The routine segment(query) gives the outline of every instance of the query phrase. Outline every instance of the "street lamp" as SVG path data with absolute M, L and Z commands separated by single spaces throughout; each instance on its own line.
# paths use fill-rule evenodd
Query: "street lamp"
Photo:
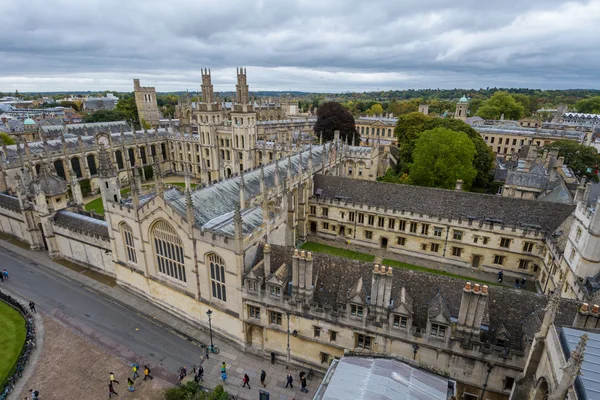
M 287 321 L 287 361 L 289 367 L 290 357 L 290 312 L 288 311 L 286 311 Z
M 210 342 L 211 350 L 214 349 L 213 343 L 212 328 L 211 320 L 212 310 L 209 309 L 206 313 L 208 315 L 209 321 Z

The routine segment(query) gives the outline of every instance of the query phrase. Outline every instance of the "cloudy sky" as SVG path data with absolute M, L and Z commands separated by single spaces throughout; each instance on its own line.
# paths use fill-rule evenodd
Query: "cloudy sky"
M 290 90 L 334 92 L 421 88 L 529 87 L 534 88 L 600 88 L 598 61 L 600 57 L 600 1 L 520 0 L 487 1 L 475 0 L 219 0 L 26 0 L 0 0 L 0 91 L 120 90 L 132 91 L 132 78 L 139 77 L 145 86 L 155 86 L 158 91 L 184 90 L 197 91 L 200 83 L 200 68 L 210 66 L 216 91 L 234 90 L 236 65 L 246 65 L 250 90 Z

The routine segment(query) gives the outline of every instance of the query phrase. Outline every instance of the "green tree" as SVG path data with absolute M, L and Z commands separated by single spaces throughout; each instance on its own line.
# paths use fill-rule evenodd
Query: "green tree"
M 477 171 L 477 176 L 475 180 L 475 185 L 481 187 L 487 186 L 491 180 L 490 171 L 493 165 L 494 155 L 479 133 L 462 120 L 427 116 L 420 113 L 411 113 L 399 117 L 395 131 L 398 140 L 400 164 L 402 172 L 408 172 L 408 167 L 413 160 L 412 155 L 415 143 L 422 132 L 440 127 L 464 133 L 468 136 L 475 146 L 476 152 L 473 164 Z
M 525 113 L 525 110 L 522 104 L 518 102 L 506 91 L 495 92 L 492 97 L 484 102 L 482 106 L 477 110 L 477 115 L 485 119 L 492 119 L 497 120 L 504 116 L 504 119 L 517 120 L 523 117 Z
M 133 94 L 126 94 L 118 100 L 115 110 L 120 111 L 125 115 L 125 119 L 129 122 L 133 122 L 133 123 L 138 130 L 141 127 L 138 114 L 137 106 L 135 102 L 135 98 Z
M 369 115 L 379 115 L 383 114 L 383 108 L 381 104 L 379 103 L 377 103 L 370 107 L 369 111 L 368 112 Z
M 314 133 L 318 136 L 322 133 L 324 141 L 328 141 L 333 140 L 335 130 L 340 130 L 340 138 L 345 141 L 349 138 L 354 137 L 356 142 L 360 140 L 359 136 L 356 132 L 355 120 L 351 113 L 339 103 L 335 102 L 328 102 L 321 105 L 317 112 L 317 121 L 314 126 Z
M 473 167 L 473 162 L 476 152 L 475 145 L 465 133 L 439 127 L 422 133 L 416 141 L 413 156 L 413 162 L 408 169 L 411 182 L 415 185 L 453 189 L 457 180 L 463 179 L 465 189 L 469 189 L 478 171 Z
M 204 392 L 198 383 L 190 381 L 178 387 L 167 389 L 165 392 L 165 400 L 229 400 L 229 394 L 224 389 L 222 385 L 218 385 L 213 392 Z
M 532 112 L 537 110 L 531 110 L 531 100 L 529 96 L 525 94 L 519 93 L 514 93 L 516 94 L 512 94 L 512 96 L 515 100 L 515 101 L 523 106 L 524 110 L 524 115 L 527 116 L 531 116 Z
M 600 114 L 600 96 L 596 96 L 589 98 L 580 100 L 575 103 L 575 108 L 578 112 L 585 113 Z
M 122 111 L 114 109 L 116 110 L 99 110 L 92 113 L 84 117 L 84 122 L 88 123 L 99 122 L 120 121 L 127 120 L 127 117 Z
M 598 182 L 599 180 L 597 173 L 598 167 L 600 164 L 600 156 L 594 147 L 585 146 L 570 140 L 559 140 L 544 146 L 544 149 L 558 149 L 558 157 L 564 157 L 564 164 L 571 168 L 577 177 L 581 179 L 586 178 L 594 182 Z
M 12 145 L 16 143 L 15 141 L 8 133 L 4 132 L 0 132 L 0 144 L 11 145 Z

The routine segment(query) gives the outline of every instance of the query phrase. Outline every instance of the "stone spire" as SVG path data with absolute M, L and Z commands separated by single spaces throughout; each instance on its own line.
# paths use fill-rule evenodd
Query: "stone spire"
M 287 176 L 287 180 L 290 185 L 291 185 L 292 174 L 291 169 L 292 162 L 291 160 L 291 156 L 288 152 L 288 158 L 286 168 Z
M 312 176 L 313 168 L 313 159 L 312 146 L 312 142 L 309 143 L 309 147 L 308 166 L 308 170 L 310 175 Z
M 280 185 L 279 166 L 278 158 L 276 156 L 275 161 L 275 185 L 276 193 L 278 190 Z
M 581 367 L 584 360 L 584 355 L 587 342 L 589 338 L 587 332 L 581 336 L 581 337 L 576 349 L 572 352 L 568 360 L 562 368 L 563 374 L 558 386 L 552 394 L 551 393 L 547 400 L 564 400 L 567 396 L 569 389 L 574 383 L 577 377 L 582 374 L 581 371 Z
M 83 198 L 81 187 L 79 181 L 75 172 L 71 164 L 69 162 L 69 168 L 71 184 L 71 192 L 73 200 L 77 206 L 82 207 L 84 203 Z
M 240 170 L 240 177 L 239 196 L 239 204 L 241 209 L 245 209 L 245 187 L 244 174 L 243 170 Z
M 301 149 L 298 149 L 298 172 L 299 178 L 300 180 L 303 173 L 303 164 L 302 153 Z M 296 146 L 299 147 L 299 145 Z
M 186 188 L 185 194 L 186 200 L 186 216 L 188 224 L 190 231 L 191 232 L 195 223 L 194 212 L 194 208 L 193 201 L 191 193 L 191 187 L 190 189 Z
M 234 217 L 234 238 L 241 241 L 241 240 L 243 236 L 243 223 L 241 215 L 240 205 L 237 202 L 235 206 Z
M 323 143 L 323 137 L 322 130 L 320 133 L 319 144 L 322 145 Z
M 260 191 L 264 198 L 265 196 L 266 198 L 266 194 L 265 192 L 266 188 L 265 181 L 264 168 L 264 164 L 261 164 L 260 167 Z
M 142 192 L 142 188 L 141 179 L 138 167 L 136 163 L 133 168 L 133 179 L 130 184 L 131 194 L 133 204 L 136 209 L 139 207 L 139 196 Z
M 550 298 L 546 306 L 543 321 L 538 336 L 545 338 L 551 325 L 554 321 L 560 301 L 561 297 L 561 292 L 562 288 L 565 284 L 566 280 L 566 274 L 559 282 L 556 288 Z
M 354 131 L 352 137 L 352 142 L 349 144 L 353 146 L 355 145 L 355 137 L 356 131 Z
M 103 145 L 99 145 L 98 158 L 98 176 L 105 179 L 110 178 L 116 176 L 117 172 L 115 167 L 106 149 Z
M 187 191 L 191 191 L 191 181 L 189 167 L 186 163 L 184 166 L 184 172 L 185 190 Z
M 327 155 L 326 153 L 327 145 L 323 145 L 322 148 L 322 158 L 321 173 L 324 174 L 325 174 L 326 160 Z
M 162 172 L 161 168 L 158 154 L 153 157 L 153 172 L 155 179 L 155 183 L 156 193 L 160 196 L 162 196 L 164 192 L 164 186 Z

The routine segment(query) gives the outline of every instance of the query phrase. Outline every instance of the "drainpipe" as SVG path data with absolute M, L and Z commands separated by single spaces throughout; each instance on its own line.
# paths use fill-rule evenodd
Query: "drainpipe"
M 450 227 L 447 224 L 446 227 L 446 235 L 444 245 L 443 254 L 443 258 L 445 258 L 445 257 L 447 246 L 448 239 Z M 435 230 L 435 227 L 434 228 Z
M 480 400 L 484 400 L 484 395 L 486 391 L 488 384 L 489 377 L 493 368 L 493 365 L 488 363 L 487 366 L 487 373 L 485 382 L 483 385 L 483 390 L 480 397 Z

